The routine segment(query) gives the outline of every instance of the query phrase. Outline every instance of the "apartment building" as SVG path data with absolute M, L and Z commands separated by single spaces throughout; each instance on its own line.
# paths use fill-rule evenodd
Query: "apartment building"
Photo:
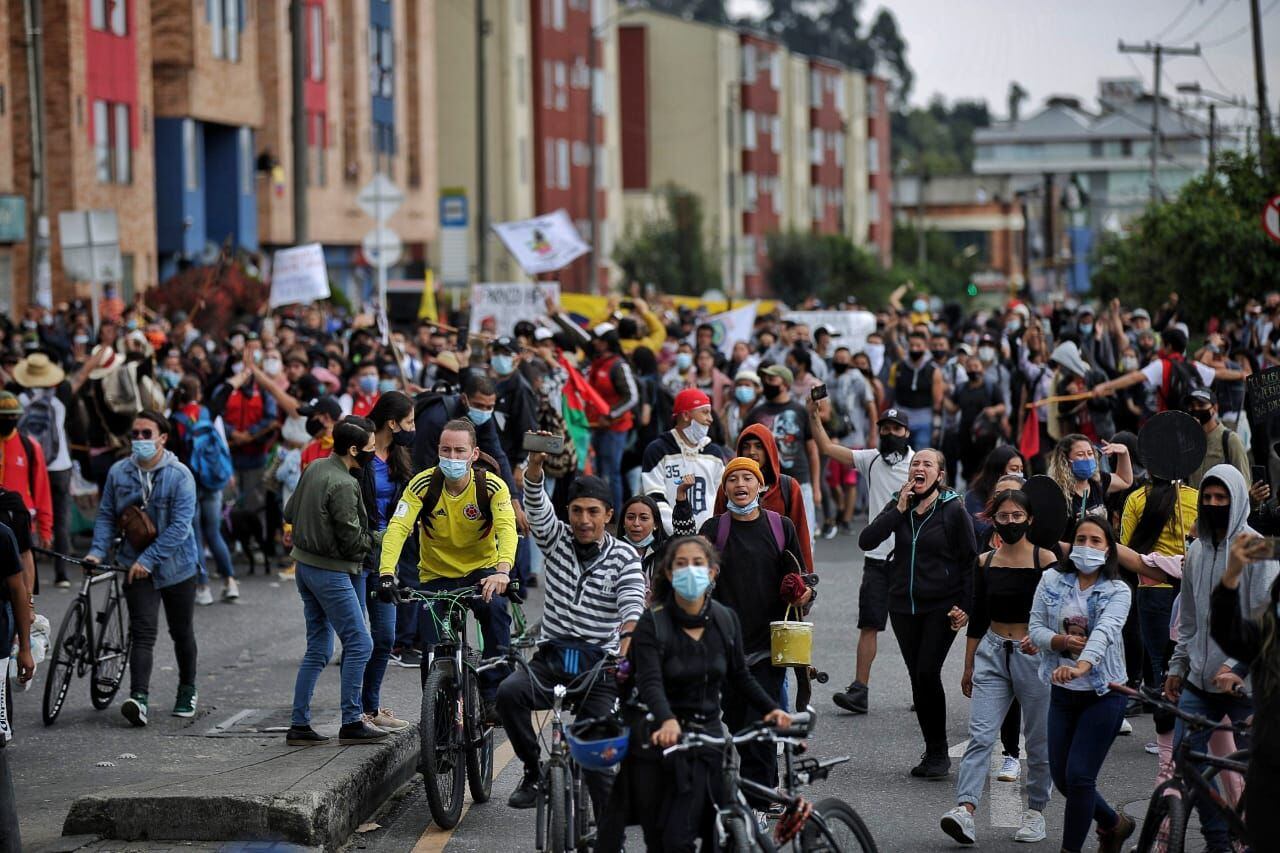
M 868 220 L 867 225 L 867 242 L 875 248 L 883 266 L 888 267 L 892 262 L 893 219 L 892 215 L 893 189 L 891 149 L 891 116 L 888 104 L 889 83 L 885 79 L 869 75 L 866 79 L 866 183 Z
M 13 125 L 12 90 L 8 59 L 11 39 L 8 7 L 10 0 L 0 0 L 0 312 L 13 316 L 15 288 L 24 291 L 28 289 L 27 280 L 16 282 L 14 277 L 15 249 L 23 245 L 27 235 L 27 213 L 26 198 L 15 193 L 15 167 Z

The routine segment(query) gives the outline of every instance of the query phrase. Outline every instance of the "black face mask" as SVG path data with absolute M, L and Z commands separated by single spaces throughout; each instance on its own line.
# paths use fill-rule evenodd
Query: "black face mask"
M 580 565 L 585 565 L 596 557 L 600 551 L 600 546 L 598 542 L 594 542 L 583 544 L 574 539 L 573 544 L 575 555 Z
M 880 434 L 879 439 L 879 449 L 881 456 L 887 459 L 895 456 L 899 458 L 905 455 L 908 448 L 908 437 L 902 436 Z
M 920 362 L 926 357 L 927 351 L 922 350 L 920 351 L 909 351 L 909 359 L 913 362 Z
M 762 388 L 763 396 L 768 400 L 776 400 L 782 393 L 784 388 L 780 385 L 766 384 Z
M 933 350 L 932 353 L 934 359 L 938 361 L 945 361 L 949 355 L 948 351 L 944 350 Z
M 0 419 L 0 437 L 7 438 L 17 430 L 18 418 L 14 417 L 5 417 Z
M 413 447 L 416 435 L 416 430 L 402 430 L 393 434 L 392 438 L 393 444 L 400 447 L 409 448 Z
M 323 425 L 317 417 L 312 416 L 307 419 L 305 426 L 307 433 L 313 438 L 320 434 L 323 430 Z
M 836 362 L 833 366 L 834 371 L 837 375 L 841 375 L 847 372 L 851 368 L 851 364 Z
M 1202 505 L 1199 511 L 1199 517 L 1205 520 L 1212 530 L 1222 532 L 1226 530 L 1230 516 L 1230 505 Z
M 357 466 L 362 469 L 368 466 L 371 462 L 374 456 L 374 451 L 361 451 L 356 454 L 355 458 Z
M 1005 544 L 1015 544 L 1021 540 L 1026 534 L 1030 526 L 1028 521 L 1019 522 L 1001 523 L 997 522 L 993 524 L 995 530 Z
M 1206 424 L 1212 419 L 1213 415 L 1212 409 L 1191 409 L 1188 413 L 1204 426 Z
M 939 480 L 935 479 L 931 485 L 922 493 L 912 493 L 911 498 L 911 502 L 914 506 L 924 501 L 932 494 L 939 489 L 940 485 Z

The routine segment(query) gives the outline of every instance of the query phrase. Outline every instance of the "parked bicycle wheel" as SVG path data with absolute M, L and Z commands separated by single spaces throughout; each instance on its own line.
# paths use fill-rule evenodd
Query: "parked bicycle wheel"
M 121 685 L 129 659 L 130 641 L 126 624 L 127 617 L 123 600 L 117 596 L 108 600 L 105 610 L 97 614 L 98 629 L 94 644 L 93 671 L 90 687 L 91 700 L 95 708 L 101 710 L 109 707 Z
M 494 729 L 483 720 L 483 709 L 477 675 L 469 671 L 464 676 L 466 688 L 464 702 L 466 750 L 466 773 L 473 803 L 486 803 L 491 797 L 493 777 Z
M 442 829 L 452 829 L 461 818 L 466 770 L 464 758 L 464 728 L 456 717 L 458 690 L 453 674 L 438 666 L 429 673 L 423 692 L 420 729 L 421 739 L 421 761 L 425 790 L 433 819 Z
M 49 652 L 49 664 L 43 700 L 42 715 L 44 724 L 49 727 L 56 721 L 64 702 L 71 682 L 85 655 L 89 653 L 88 620 L 88 608 L 84 598 L 77 598 L 72 603 L 59 628 L 56 640 Z
M 548 799 L 548 833 L 546 849 L 551 853 L 568 853 L 576 848 L 576 839 L 571 840 L 572 828 L 568 812 L 570 800 L 569 795 L 570 785 L 566 767 L 554 765 L 548 769 L 547 795 Z
M 1140 853 L 1182 853 L 1186 830 L 1186 809 L 1184 793 L 1173 780 L 1160 784 L 1153 793 L 1143 823 L 1136 850 Z
M 819 816 L 826 825 L 827 833 L 813 820 L 807 822 L 801 834 L 800 849 L 806 853 L 852 853 L 859 851 L 874 853 L 877 849 L 873 838 L 865 823 L 852 806 L 837 798 L 828 798 L 814 805 L 814 813 Z

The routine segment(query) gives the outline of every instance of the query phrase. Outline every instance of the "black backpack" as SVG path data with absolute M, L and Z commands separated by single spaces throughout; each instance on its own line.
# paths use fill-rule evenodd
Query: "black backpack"
M 1187 394 L 1194 390 L 1206 387 L 1195 364 L 1180 358 L 1162 358 L 1164 380 L 1159 395 L 1159 400 L 1162 410 L 1177 409 Z

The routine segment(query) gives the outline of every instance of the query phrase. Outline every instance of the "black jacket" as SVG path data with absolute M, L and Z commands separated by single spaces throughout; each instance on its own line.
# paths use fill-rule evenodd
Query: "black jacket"
M 509 462 L 514 466 L 524 462 L 528 454 L 523 448 L 524 433 L 538 429 L 537 414 L 537 397 L 528 380 L 518 370 L 496 383 L 497 398 L 493 420 L 497 422 L 499 438 Z
M 889 589 L 890 608 L 892 612 L 913 614 L 943 610 L 958 606 L 967 613 L 972 612 L 973 572 L 977 549 L 972 522 L 958 493 L 944 490 L 929 512 L 923 516 L 899 512 L 896 501 L 890 502 L 860 534 L 859 545 L 864 551 L 874 548 L 890 537 L 894 536 L 895 546 L 891 558 Z
M 439 440 L 444 426 L 449 420 L 467 418 L 467 407 L 462 403 L 461 395 L 444 395 L 428 392 L 418 396 L 415 401 L 415 418 L 416 432 L 413 454 L 414 470 L 419 472 L 437 465 Z M 483 425 L 475 427 L 480 450 L 494 458 L 499 463 L 501 476 L 511 491 L 515 495 L 515 483 L 510 464 L 501 444 L 495 420 L 492 418 Z

